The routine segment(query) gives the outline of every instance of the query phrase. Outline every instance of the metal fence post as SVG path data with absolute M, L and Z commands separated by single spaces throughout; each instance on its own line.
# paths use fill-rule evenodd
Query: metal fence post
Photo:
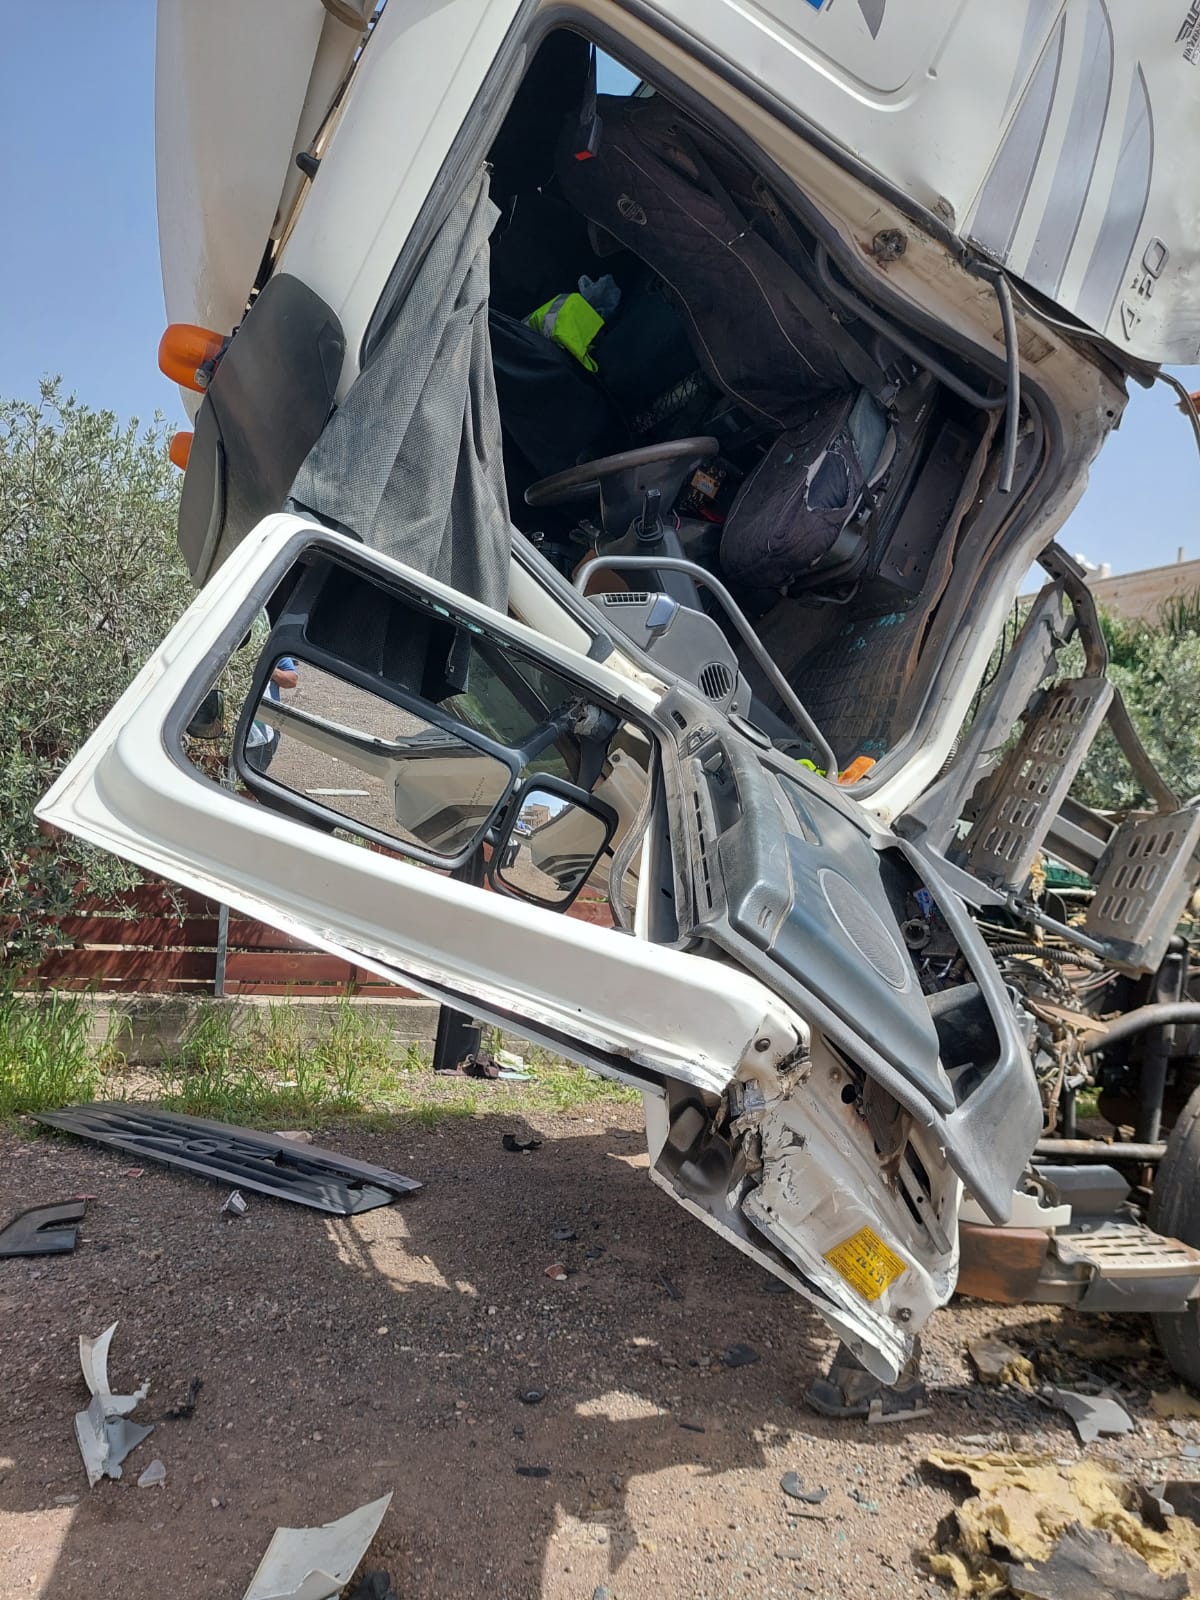
M 467 1056 L 478 1053 L 481 1047 L 482 1027 L 467 1014 L 453 1009 L 444 1004 L 440 1007 L 433 1056 L 433 1070 L 438 1071 L 454 1071 Z M 484 880 L 484 861 L 482 849 L 478 849 L 465 865 L 451 873 L 452 878 L 480 888 Z
M 215 956 L 214 987 L 214 997 L 224 998 L 225 990 L 229 919 L 229 908 L 222 903 L 218 909 L 218 926 Z

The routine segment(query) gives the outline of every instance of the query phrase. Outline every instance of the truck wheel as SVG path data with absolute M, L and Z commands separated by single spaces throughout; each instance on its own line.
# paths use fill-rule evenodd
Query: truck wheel
M 1167 1144 L 1166 1153 L 1158 1168 L 1149 1210 L 1149 1225 L 1158 1233 L 1200 1248 L 1200 1088 L 1191 1097 L 1175 1125 Z M 1191 1385 L 1200 1387 L 1200 1300 L 1192 1300 L 1187 1311 L 1177 1314 L 1156 1313 L 1153 1318 L 1158 1343 L 1173 1370 Z

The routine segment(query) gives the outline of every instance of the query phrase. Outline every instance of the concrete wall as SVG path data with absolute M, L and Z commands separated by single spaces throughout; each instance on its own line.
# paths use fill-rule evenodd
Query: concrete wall
M 337 1010 L 338 1001 L 289 997 L 282 1001 L 248 995 L 227 999 L 99 993 L 77 996 L 90 1015 L 90 1042 L 96 1050 L 108 1044 L 132 1063 L 152 1065 L 177 1056 L 185 1033 L 201 1009 L 221 1008 L 232 1015 L 235 1027 L 245 1026 L 256 1012 L 273 1003 L 286 1005 L 290 1013 L 305 1018 L 305 1033 L 315 1039 L 324 1020 Z M 407 998 L 394 1000 L 362 999 L 352 1001 L 355 1010 L 385 1024 L 400 1048 L 412 1042 L 433 1046 L 439 1007 L 436 1001 Z
M 1161 604 L 1171 596 L 1190 593 L 1200 589 L 1200 559 L 1103 578 L 1090 578 L 1089 585 L 1100 607 L 1128 620 L 1156 621 Z

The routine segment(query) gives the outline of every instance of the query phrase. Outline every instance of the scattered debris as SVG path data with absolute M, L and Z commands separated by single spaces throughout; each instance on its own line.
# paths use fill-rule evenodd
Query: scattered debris
M 80 1500 L 79 1494 L 67 1493 L 54 1496 L 54 1504 L 57 1506 L 72 1506 L 78 1504 Z
M 669 1278 L 661 1270 L 658 1276 L 658 1281 L 670 1300 L 678 1302 L 682 1299 L 682 1294 Z
M 680 1419 L 677 1426 L 686 1431 L 702 1434 L 706 1432 L 705 1426 L 697 1421 L 684 1419 Z
M 491 1053 L 483 1051 L 467 1055 L 457 1068 L 444 1069 L 444 1076 L 461 1076 L 489 1080 L 497 1080 L 501 1075 L 501 1066 Z
M 343 1600 L 397 1600 L 396 1592 L 390 1576 L 385 1570 L 372 1570 L 365 1573 L 351 1591 L 345 1596 Z
M 969 1356 L 979 1378 L 986 1383 L 1002 1384 L 1008 1383 L 1031 1391 L 1037 1382 L 1037 1374 L 1032 1362 L 1014 1347 L 991 1335 L 984 1335 L 968 1341 L 967 1348 Z
M 203 1385 L 203 1381 L 198 1375 L 194 1375 L 189 1381 L 186 1397 L 167 1410 L 164 1414 L 164 1420 L 187 1420 L 193 1416 L 196 1406 L 197 1397 Z
M 87 1409 L 76 1414 L 74 1422 L 77 1439 L 91 1488 L 104 1476 L 118 1478 L 122 1477 L 121 1461 L 152 1432 L 153 1425 L 145 1426 L 128 1421 L 129 1415 L 148 1394 L 149 1382 L 128 1396 L 111 1393 L 107 1368 L 109 1348 L 118 1324 L 114 1323 L 96 1338 L 79 1337 L 80 1368 L 92 1397 Z
M 235 1189 L 228 1196 L 221 1208 L 222 1213 L 238 1217 L 245 1215 L 248 1209 L 247 1202 L 240 1192 Z
M 1163 1392 L 1152 1392 L 1150 1402 L 1151 1410 L 1160 1418 L 1174 1420 L 1200 1419 L 1200 1399 L 1180 1387 L 1175 1387 Z
M 1117 1436 L 1132 1432 L 1134 1425 L 1133 1420 L 1121 1405 L 1109 1395 L 1094 1396 L 1047 1386 L 1045 1393 L 1052 1405 L 1065 1413 L 1072 1419 L 1081 1442 L 1085 1444 L 1091 1443 L 1102 1435 Z
M 518 1391 L 518 1398 L 523 1404 L 530 1405 L 540 1404 L 546 1397 L 547 1392 L 544 1388 L 531 1387 Z
M 313 1143 L 313 1136 L 310 1132 L 303 1130 L 275 1130 L 275 1137 L 287 1139 L 294 1142 L 310 1145 Z
M 540 1148 L 543 1142 L 541 1138 L 533 1135 L 523 1136 L 512 1133 L 505 1133 L 502 1138 L 503 1149 L 511 1153 L 529 1153 Z
M 759 1359 L 758 1353 L 749 1345 L 742 1343 L 735 1343 L 726 1350 L 721 1358 L 725 1366 L 732 1368 L 737 1368 L 756 1363 Z
M 584 1251 L 584 1258 L 587 1260 L 596 1260 L 605 1254 L 605 1246 L 601 1244 L 594 1244 Z
M 1022 1600 L 1184 1600 L 1189 1591 L 1188 1578 L 1182 1572 L 1168 1577 L 1153 1572 L 1140 1557 L 1094 1528 L 1072 1525 L 1060 1536 L 1047 1560 L 1035 1566 L 1009 1566 L 1008 1587 Z
M 201 1118 L 164 1112 L 127 1103 L 99 1103 L 34 1114 L 34 1120 L 63 1131 L 226 1183 L 235 1178 L 240 1186 L 338 1215 L 356 1215 L 422 1188 L 417 1180 L 316 1147 L 299 1151 L 294 1140 Z
M 568 1277 L 568 1269 L 562 1262 L 557 1262 L 547 1266 L 544 1270 L 544 1275 L 553 1280 L 558 1282 L 565 1281 Z
M 785 1495 L 811 1506 L 820 1505 L 828 1496 L 829 1491 L 824 1488 L 805 1490 L 800 1476 L 794 1471 L 787 1471 L 780 1480 L 780 1487 Z
M 156 1458 L 150 1462 L 137 1479 L 137 1488 L 148 1488 L 166 1484 L 167 1475 L 164 1463 L 160 1459 Z
M 1161 1530 L 1141 1515 L 1142 1495 L 1109 1468 L 1091 1460 L 1060 1464 L 1038 1454 L 966 1454 L 943 1452 L 928 1455 L 926 1465 L 966 1479 L 976 1492 L 954 1511 L 939 1530 L 939 1546 L 929 1557 L 933 1572 L 951 1582 L 959 1596 L 994 1595 L 1011 1589 L 1034 1600 L 1052 1594 L 1055 1600 L 1108 1600 L 1109 1595 L 1147 1595 L 1166 1600 L 1176 1589 L 1135 1589 L 1131 1574 L 1171 1579 L 1186 1571 L 1200 1573 L 1200 1528 L 1180 1517 L 1161 1517 Z M 1052 1589 L 1038 1569 L 1050 1562 L 1064 1535 L 1084 1529 L 1095 1531 L 1136 1565 L 1120 1573 L 1118 1589 L 1097 1587 L 1095 1577 L 1087 1577 L 1092 1587 L 1068 1588 L 1062 1574 L 1085 1559 L 1074 1540 L 1063 1551 L 1051 1580 L 1063 1583 L 1062 1589 Z
M 561 1226 L 553 1229 L 552 1234 L 553 1239 L 557 1242 L 574 1242 L 577 1238 L 576 1230 L 568 1226 Z
M 502 1048 L 495 1052 L 495 1059 L 500 1069 L 501 1080 L 512 1081 L 523 1081 L 532 1078 L 532 1073 L 528 1070 L 524 1056 Z
M 335 1521 L 316 1528 L 277 1528 L 244 1596 L 244 1600 L 333 1600 L 349 1581 L 380 1526 L 392 1498 L 391 1492 Z
M 538 1479 L 548 1478 L 551 1474 L 551 1469 L 544 1465 L 518 1465 L 515 1470 L 518 1475 L 529 1478 Z
M 76 1247 L 79 1225 L 86 1213 L 86 1199 L 76 1198 L 67 1201 L 28 1208 L 18 1214 L 0 1230 L 0 1258 L 71 1253 Z
M 863 1491 L 852 1485 L 847 1491 L 847 1496 L 869 1514 L 874 1515 L 879 1515 L 879 1503 L 875 1500 L 868 1497 Z
M 894 1404 L 888 1405 L 882 1396 L 873 1396 L 868 1405 L 866 1420 L 869 1425 L 896 1423 L 918 1419 L 930 1415 L 930 1410 L 923 1384 L 916 1386 L 920 1392 L 909 1400 L 897 1396 Z
M 929 1410 L 926 1388 L 920 1377 L 920 1347 L 918 1342 L 896 1385 L 887 1385 L 870 1373 L 844 1343 L 839 1344 L 826 1374 L 813 1379 L 804 1395 L 805 1402 L 819 1414 L 839 1419 L 863 1418 L 870 1424 L 877 1425 L 911 1420 L 927 1415 Z

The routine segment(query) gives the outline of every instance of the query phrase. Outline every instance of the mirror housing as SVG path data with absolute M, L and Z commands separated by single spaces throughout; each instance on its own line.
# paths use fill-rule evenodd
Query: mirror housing
M 582 789 L 541 774 L 528 777 L 512 800 L 492 845 L 489 874 L 494 889 L 550 909 L 565 910 L 573 903 L 610 843 L 618 821 L 616 811 Z

